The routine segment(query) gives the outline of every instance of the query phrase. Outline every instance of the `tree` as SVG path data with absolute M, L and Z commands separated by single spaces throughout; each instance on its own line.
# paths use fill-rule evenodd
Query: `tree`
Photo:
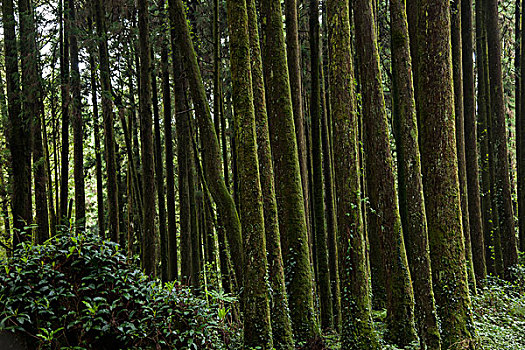
M 334 126 L 334 162 L 338 231 L 339 272 L 341 283 L 341 294 L 342 327 L 341 343 L 343 349 L 381 349 L 373 326 L 371 314 L 371 303 L 366 255 L 366 245 L 361 208 L 361 198 L 360 173 L 358 151 L 357 107 L 354 88 L 354 78 L 350 34 L 350 17 L 348 3 L 344 0 L 330 0 L 327 2 L 329 55 L 330 105 Z
M 22 118 L 27 119 L 31 129 L 31 144 L 33 159 L 34 190 L 35 198 L 36 220 L 36 241 L 42 243 L 49 238 L 49 225 L 46 186 L 47 180 L 44 163 L 45 164 L 42 140 L 42 120 L 44 112 L 43 97 L 43 90 L 41 82 L 40 63 L 40 54 L 37 45 L 36 30 L 33 11 L 29 0 L 19 0 L 18 5 L 20 24 L 20 50 L 21 62 L 23 103 L 22 114 L 27 115 Z
M 490 82 L 491 112 L 491 127 L 494 134 L 493 141 L 494 150 L 495 190 L 497 209 L 499 218 L 505 278 L 510 278 L 511 272 L 511 267 L 515 266 L 518 262 L 517 246 L 512 205 L 510 184 L 507 139 L 504 98 L 501 65 L 501 49 L 500 34 L 498 18 L 498 3 L 494 0 L 485 0 L 487 19 L 487 32 L 489 71 Z
M 429 244 L 431 253 L 434 291 L 441 323 L 443 348 L 447 349 L 460 341 L 471 349 L 480 349 L 472 318 L 471 303 L 468 291 L 464 240 L 462 230 L 456 143 L 455 137 L 454 102 L 451 56 L 450 1 L 420 0 L 418 15 L 419 28 L 417 32 L 418 92 L 418 115 L 420 119 L 421 153 L 423 184 L 428 225 Z
M 20 79 L 18 67 L 18 60 L 16 30 L 16 23 L 14 13 L 13 0 L 2 0 L 2 7 L 3 21 L 4 31 L 5 59 L 9 124 L 9 148 L 10 148 L 13 179 L 12 204 L 12 214 L 14 226 L 13 237 L 13 248 L 28 238 L 21 235 L 25 226 L 32 223 L 31 171 L 30 135 L 28 116 L 27 114 L 22 114 L 22 105 L 20 85 Z
M 292 326 L 296 339 L 309 340 L 318 337 L 319 331 L 314 319 L 312 274 L 309 255 L 308 236 L 297 144 L 295 131 L 293 110 L 283 30 L 281 7 L 279 0 L 263 0 L 261 4 L 262 53 L 266 92 L 270 137 L 276 184 L 276 191 L 279 221 L 279 227 L 283 248 L 283 257 L 285 264 L 285 278 L 287 285 Z
M 483 227 L 481 205 L 479 173 L 479 160 L 477 144 L 476 114 L 475 97 L 475 83 L 473 57 L 473 37 L 472 0 L 461 0 L 461 26 L 462 48 L 463 84 L 464 133 L 464 137 L 466 158 L 466 174 L 468 197 L 468 206 L 473 264 L 477 282 L 479 283 L 485 278 L 487 273 L 484 246 Z
M 370 219 L 375 221 L 374 227 L 379 230 L 383 260 L 386 276 L 387 306 L 387 320 L 390 338 L 398 345 L 406 345 L 417 339 L 414 322 L 414 299 L 404 242 L 400 215 L 398 206 L 388 128 L 379 62 L 376 33 L 372 8 L 372 0 L 356 0 L 354 4 L 354 19 L 356 24 L 357 44 L 357 51 L 360 56 L 359 63 L 360 80 L 363 99 L 363 118 L 366 165 L 366 178 L 372 213 Z

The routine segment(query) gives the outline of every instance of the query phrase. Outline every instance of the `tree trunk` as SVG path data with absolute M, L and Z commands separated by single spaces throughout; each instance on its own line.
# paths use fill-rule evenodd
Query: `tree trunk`
M 329 59 L 330 104 L 334 126 L 334 161 L 338 232 L 339 268 L 341 283 L 341 301 L 342 321 L 341 348 L 351 350 L 372 350 L 381 349 L 373 325 L 371 313 L 371 298 L 368 285 L 369 279 L 366 257 L 366 243 L 361 206 L 361 194 L 358 139 L 358 125 L 357 104 L 354 92 L 354 77 L 350 30 L 350 17 L 348 3 L 343 0 L 329 0 L 327 4 L 328 24 Z
M 69 177 L 69 126 L 70 122 L 69 117 L 70 91 L 70 73 L 69 69 L 70 59 L 69 49 L 70 25 L 68 0 L 60 0 L 59 9 L 59 15 L 61 24 L 60 33 L 60 65 L 61 87 L 61 108 L 62 112 L 61 139 L 62 146 L 61 150 L 60 183 L 60 206 L 58 213 L 59 223 L 63 225 L 67 225 L 65 218 L 67 215 L 68 199 Z
M 75 0 L 68 0 L 68 6 L 70 18 L 70 28 L 69 35 L 70 47 L 71 75 L 70 79 L 71 83 L 73 127 L 74 147 L 74 170 L 75 192 L 75 222 L 77 230 L 84 231 L 86 224 L 86 211 L 83 154 L 83 129 L 81 93 L 79 62 L 79 53 L 77 35 L 79 32 L 79 27 L 77 26 Z
M 354 9 L 360 69 L 363 103 L 363 116 L 367 182 L 372 213 L 370 219 L 376 221 L 381 243 L 386 276 L 387 308 L 387 320 L 389 335 L 393 342 L 401 346 L 407 345 L 417 338 L 414 322 L 414 298 L 404 243 L 400 217 L 395 189 L 395 182 L 388 130 L 388 124 L 381 81 L 381 77 L 377 47 L 376 30 L 374 25 L 371 0 L 356 0 Z
M 16 23 L 14 13 L 13 0 L 2 0 L 2 6 L 5 53 L 5 59 L 9 123 L 9 147 L 11 152 L 12 176 L 13 180 L 12 203 L 12 214 L 14 226 L 13 237 L 13 248 L 23 241 L 30 240 L 30 236 L 21 235 L 25 230 L 26 226 L 32 223 L 31 169 L 30 126 L 27 114 L 22 114 L 22 100 L 19 77 L 16 29 Z
M 304 110 L 302 94 L 301 63 L 301 55 L 298 32 L 299 34 L 297 7 L 297 0 L 285 0 L 286 45 L 287 59 L 289 74 L 289 81 L 291 94 L 295 131 L 297 146 L 303 195 L 304 209 L 306 214 L 306 221 L 308 237 L 311 237 L 311 218 L 309 214 L 310 210 L 309 200 L 310 200 L 309 188 L 305 126 Z M 286 245 L 282 249 L 287 250 Z
M 254 102 L 257 143 L 257 149 L 264 214 L 264 223 L 271 295 L 270 303 L 273 344 L 276 349 L 289 350 L 294 349 L 292 329 L 288 306 L 288 297 L 286 293 L 283 264 L 275 190 L 274 175 L 271 153 L 270 141 L 263 75 L 263 68 L 259 38 L 256 5 L 254 0 L 248 0 L 247 4 L 248 12 L 248 24 L 250 40 L 250 49 L 252 82 Z
M 507 142 L 506 121 L 503 86 L 502 75 L 500 34 L 498 14 L 498 4 L 497 0 L 486 0 L 487 16 L 487 34 L 489 65 L 491 107 L 491 125 L 494 136 L 494 150 L 495 190 L 497 207 L 499 219 L 504 267 L 504 274 L 507 279 L 511 277 L 511 268 L 518 263 L 518 256 L 511 196 Z
M 244 311 L 244 348 L 258 347 L 265 349 L 273 349 L 272 332 L 268 296 L 269 290 L 266 282 L 267 274 L 267 265 L 263 203 L 259 173 L 255 127 L 255 116 L 252 83 L 250 48 L 250 39 L 248 31 L 248 18 L 246 0 L 228 0 L 227 4 L 230 35 L 230 48 L 234 112 L 234 126 L 236 143 L 237 147 L 236 152 L 238 161 L 240 211 L 245 256 L 244 289 L 242 294 Z
M 240 284 L 243 280 L 244 257 L 240 222 L 234 201 L 228 190 L 222 177 L 223 173 L 219 146 L 205 92 L 200 70 L 185 16 L 182 0 L 169 0 L 170 20 L 174 29 L 172 33 L 176 35 L 175 42 L 179 46 L 181 54 L 184 58 L 198 124 L 203 139 L 203 158 L 208 177 L 207 182 L 222 219 L 224 223 L 232 255 L 236 277 Z
M 473 39 L 472 0 L 462 0 L 461 5 L 462 64 L 463 70 L 463 97 L 464 119 L 464 133 L 466 168 L 466 174 L 468 197 L 468 207 L 472 256 L 475 275 L 478 285 L 485 278 L 487 273 L 486 266 L 484 249 L 483 228 L 481 210 L 479 171 L 479 161 L 477 145 L 476 115 L 475 94 L 475 83 L 473 59 Z
M 410 54 L 409 37 L 405 0 L 390 0 L 392 54 L 394 125 L 395 129 L 398 160 L 399 201 L 401 218 L 414 291 L 416 320 L 420 341 L 430 350 L 437 350 L 441 349 L 439 328 L 432 284 L 431 263 L 429 249 L 427 223 L 421 171 L 421 165 L 418 138 L 417 118 L 412 77 L 412 63 Z
M 447 349 L 461 342 L 466 348 L 477 349 L 481 347 L 477 338 L 472 317 L 465 257 L 465 248 L 462 229 L 457 154 L 455 135 L 454 103 L 451 55 L 450 3 L 445 0 L 420 0 L 418 38 L 418 100 L 418 112 L 421 128 L 421 155 L 425 196 L 425 207 L 427 214 L 429 241 L 432 263 L 434 290 L 441 323 L 443 348 Z
M 317 289 L 319 294 L 320 304 L 321 328 L 324 330 L 333 328 L 332 298 L 330 288 L 330 272 L 328 262 L 327 239 L 323 182 L 322 146 L 321 139 L 321 80 L 320 76 L 321 68 L 319 12 L 319 0 L 310 0 L 310 14 L 309 18 L 310 28 L 311 75 L 310 110 L 312 141 L 312 163 L 313 187 L 314 237 L 317 265 Z
M 270 137 L 274 166 L 279 223 L 279 228 L 283 245 L 283 256 L 285 264 L 285 279 L 287 283 L 292 326 L 296 339 L 307 340 L 317 337 L 319 333 L 315 320 L 314 312 L 312 274 L 309 255 L 308 235 L 297 143 L 295 129 L 283 30 L 281 6 L 279 0 L 265 0 L 261 2 L 262 43 L 264 75 L 266 85 L 268 114 Z
M 40 54 L 37 46 L 36 37 L 36 29 L 34 21 L 34 14 L 29 0 L 19 0 L 18 5 L 20 25 L 20 46 L 22 81 L 23 105 L 23 115 L 27 116 L 30 125 L 32 137 L 30 137 L 32 143 L 33 159 L 34 188 L 36 215 L 36 242 L 41 244 L 49 238 L 49 226 L 46 187 L 47 179 L 44 164 L 44 155 L 42 141 L 42 119 L 44 114 L 43 93 L 40 70 L 39 66 L 40 62 Z

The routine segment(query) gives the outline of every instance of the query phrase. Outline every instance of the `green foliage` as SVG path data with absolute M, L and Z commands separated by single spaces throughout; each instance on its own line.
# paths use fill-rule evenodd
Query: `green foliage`
M 78 347 L 104 349 L 108 348 L 123 349 L 175 348 L 180 349 L 222 349 L 227 348 L 231 334 L 224 320 L 224 315 L 218 315 L 216 309 L 208 307 L 205 301 L 195 297 L 188 289 L 172 282 L 163 285 L 158 281 L 151 280 L 126 259 L 121 253 L 117 244 L 103 240 L 91 233 L 74 234 L 68 233 L 52 238 L 42 245 L 24 244 L 16 249 L 12 257 L 0 266 L 0 331 L 9 331 L 29 336 L 34 342 L 34 348 L 49 349 Z
M 511 283 L 492 277 L 487 278 L 482 292 L 477 296 L 473 296 L 474 314 L 475 324 L 485 350 L 496 350 L 525 349 L 525 333 L 522 332 L 525 327 L 525 266 L 520 266 L 515 269 L 516 280 Z

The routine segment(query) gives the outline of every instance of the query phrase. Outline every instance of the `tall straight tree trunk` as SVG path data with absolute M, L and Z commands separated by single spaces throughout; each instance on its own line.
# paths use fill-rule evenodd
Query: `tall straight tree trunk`
M 61 87 L 61 110 L 62 114 L 61 135 L 61 145 L 60 192 L 60 206 L 58 212 L 59 224 L 67 225 L 65 219 L 67 215 L 69 179 L 69 128 L 70 122 L 69 115 L 70 93 L 70 72 L 69 67 L 70 63 L 69 44 L 69 39 L 70 25 L 68 0 L 60 0 L 59 9 L 59 19 L 61 23 L 60 34 L 60 65 Z
M 501 53 L 501 46 L 498 13 L 498 4 L 497 0 L 486 0 L 487 16 L 487 34 L 489 65 L 491 107 L 491 125 L 494 136 L 494 150 L 495 190 L 497 207 L 499 219 L 505 278 L 510 278 L 511 272 L 511 267 L 515 266 L 518 262 L 517 245 L 514 224 L 513 208 L 512 205 L 507 142 L 506 121 L 503 86 L 502 76 Z
M 158 222 L 160 241 L 160 247 L 159 256 L 161 267 L 160 275 L 163 281 L 168 281 L 168 242 L 166 220 L 166 201 L 164 185 L 164 179 L 163 158 L 161 142 L 160 117 L 158 91 L 156 77 L 156 69 L 152 67 L 151 72 L 151 79 L 153 112 L 154 134 L 154 143 L 155 177 L 157 194 L 158 212 Z M 154 52 L 151 48 L 151 57 L 153 63 L 155 60 Z
M 522 208 L 520 210 L 520 200 L 524 206 L 525 205 L 525 201 L 523 201 L 523 193 L 520 187 L 523 187 L 523 178 L 519 176 L 523 174 L 521 164 L 521 151 L 522 153 L 521 143 L 522 135 L 520 130 L 522 101 L 521 96 L 521 62 L 522 40 L 521 7 L 522 5 L 520 0 L 515 0 L 515 45 L 514 49 L 515 53 L 514 57 L 515 79 L 515 94 L 514 98 L 515 102 L 515 133 L 516 137 L 515 141 L 516 149 L 516 172 L 517 176 L 516 183 L 516 189 L 517 199 L 516 203 L 518 206 L 517 210 L 518 220 L 518 231 L 519 235 L 518 250 L 523 251 L 522 241 L 523 233 L 522 229 L 523 223 L 522 215 L 524 215 Z
M 450 5 L 448 0 L 420 0 L 417 37 L 418 85 L 418 115 L 421 127 L 421 155 L 425 196 L 425 207 L 427 215 L 429 240 L 431 254 L 434 290 L 441 324 L 443 348 L 447 349 L 461 342 L 467 349 L 477 349 L 482 348 L 478 341 L 472 317 L 470 297 L 468 293 L 468 283 L 462 227 L 454 114 L 454 92 L 452 79 Z
M 308 235 L 297 143 L 294 123 L 294 119 L 285 45 L 280 0 L 263 0 L 261 4 L 262 42 L 264 76 L 266 84 L 268 114 L 270 137 L 274 166 L 279 223 L 279 228 L 284 249 L 283 254 L 292 325 L 295 337 L 306 341 L 315 338 L 319 335 L 319 329 L 315 321 L 313 295 L 312 273 L 309 254 Z
M 464 132 L 466 171 L 470 233 L 473 265 L 476 278 L 478 285 L 485 278 L 487 272 L 485 259 L 481 203 L 479 173 L 479 160 L 477 142 L 474 68 L 473 59 L 473 35 L 472 0 L 461 0 L 461 26 L 462 48 L 463 86 Z
M 244 256 L 240 220 L 233 199 L 224 182 L 219 145 L 204 88 L 202 77 L 186 20 L 182 0 L 169 0 L 170 20 L 176 35 L 175 43 L 179 46 L 181 54 L 184 58 L 193 102 L 197 117 L 197 121 L 203 142 L 203 160 L 208 178 L 207 182 L 222 219 L 224 223 L 232 255 L 236 278 L 240 284 L 243 280 Z
M 75 192 L 75 221 L 77 229 L 82 231 L 85 229 L 86 221 L 85 184 L 84 178 L 83 151 L 83 129 L 81 92 L 80 79 L 78 43 L 77 36 L 79 32 L 79 28 L 77 24 L 75 2 L 74 0 L 68 0 L 70 15 L 70 29 L 69 33 L 71 66 L 71 80 L 72 108 L 73 126 L 74 148 L 74 170 Z
M 168 37 L 169 33 L 166 32 L 162 34 L 161 51 L 162 98 L 163 102 L 164 143 L 165 151 L 166 176 L 167 222 L 167 248 L 168 280 L 172 281 L 178 278 L 178 252 L 175 203 L 175 189 L 173 141 L 173 132 L 172 127 L 173 117 L 172 112 L 169 67 L 169 41 Z M 164 11 L 165 1 L 162 0 L 160 8 Z
M 517 136 L 519 133 L 519 143 L 517 148 L 519 149 L 518 156 L 519 154 L 518 167 L 518 199 L 519 221 L 519 247 L 521 252 L 525 252 L 525 178 L 524 180 L 525 172 L 525 107 L 525 79 L 520 76 L 521 92 L 521 102 L 520 113 L 517 117 L 519 121 L 516 125 L 519 125 L 519 129 L 517 132 Z M 523 50 L 525 39 L 525 29 L 522 25 L 521 32 L 521 41 L 520 41 L 522 50 L 521 55 L 521 63 L 520 74 L 525 71 L 525 53 Z M 525 2 L 522 7 L 525 8 Z
M 138 0 L 139 43 L 140 67 L 139 103 L 141 134 L 143 182 L 143 230 L 144 234 L 143 239 L 143 265 L 146 274 L 156 276 L 156 240 L 155 219 L 156 213 L 154 192 L 155 193 L 153 137 L 151 103 L 151 65 L 150 52 L 148 0 Z
M 234 112 L 234 127 L 237 148 L 236 152 L 238 159 L 240 211 L 245 257 L 244 289 L 242 294 L 244 311 L 244 348 L 256 347 L 271 350 L 273 346 L 267 281 L 267 265 L 263 202 L 259 172 L 255 126 L 255 116 L 252 83 L 250 47 L 247 6 L 245 0 L 228 0 L 227 4 L 230 35 L 230 49 Z
M 484 249 L 488 273 L 495 273 L 495 263 L 490 246 L 493 246 L 492 233 L 494 230 L 495 222 L 491 207 L 491 198 L 490 187 L 491 182 L 489 168 L 488 126 L 489 104 L 488 77 L 487 69 L 488 65 L 487 48 L 485 24 L 485 12 L 483 0 L 476 2 L 476 24 L 476 52 L 479 59 L 477 66 L 478 80 L 479 81 L 477 94 L 477 99 L 479 107 L 477 130 L 480 155 L 480 163 L 481 181 L 480 190 L 483 225 Z
M 20 25 L 20 47 L 21 61 L 23 104 L 23 109 L 22 113 L 26 115 L 31 126 L 31 137 L 33 156 L 34 190 L 35 198 L 36 220 L 37 227 L 36 230 L 36 242 L 42 243 L 49 238 L 49 224 L 47 200 L 46 187 L 47 180 L 44 163 L 44 154 L 42 140 L 42 120 L 44 112 L 43 97 L 43 91 L 39 66 L 40 62 L 40 55 L 36 39 L 36 29 L 34 21 L 34 15 L 31 4 L 29 0 L 19 0 L 18 5 Z
M 426 214 L 422 180 L 420 155 L 418 143 L 418 134 L 416 108 L 412 75 L 412 63 L 410 54 L 409 37 L 405 0 L 390 0 L 392 53 L 392 63 L 394 98 L 394 119 L 398 161 L 399 205 L 407 253 L 413 284 L 415 303 L 415 313 L 420 341 L 430 350 L 437 350 L 441 349 L 440 335 L 433 289 Z
M 451 3 L 451 38 L 453 71 L 454 97 L 455 106 L 456 144 L 458 155 L 458 172 L 460 188 L 461 211 L 467 263 L 467 270 L 469 281 L 469 285 L 475 295 L 476 293 L 476 283 L 472 258 L 468 204 L 467 182 L 466 175 L 465 142 L 463 100 L 463 80 L 462 57 L 461 22 L 461 0 Z
M 306 214 L 306 221 L 309 238 L 311 231 L 311 219 L 309 214 L 310 208 L 309 200 L 310 200 L 308 173 L 304 110 L 302 94 L 301 61 L 301 54 L 299 40 L 299 34 L 297 7 L 297 0 L 285 0 L 285 7 L 286 39 L 286 47 L 288 68 L 295 130 L 303 194 L 304 208 Z M 284 245 L 283 249 L 288 249 Z
M 294 343 L 288 305 L 288 297 L 286 293 L 283 264 L 276 199 L 273 166 L 272 161 L 263 75 L 263 69 L 259 37 L 256 5 L 254 0 L 248 0 L 247 4 L 248 12 L 248 24 L 250 40 L 250 47 L 251 67 L 257 142 L 257 152 L 261 185 L 264 214 L 264 221 L 266 244 L 268 259 L 268 269 L 271 292 L 271 300 L 270 307 L 273 342 L 275 349 L 288 350 L 294 349 Z
M 356 0 L 354 9 L 360 69 L 363 103 L 363 117 L 367 181 L 370 201 L 370 206 L 374 211 L 370 219 L 375 221 L 379 231 L 386 276 L 387 305 L 387 320 L 390 337 L 394 343 L 402 346 L 407 345 L 417 338 L 414 322 L 414 298 L 406 254 L 395 186 L 395 182 L 388 130 L 388 124 L 382 87 L 376 34 L 371 0 Z
M 321 110 L 322 106 L 321 95 L 321 64 L 320 41 L 319 8 L 319 0 L 310 0 L 310 14 L 309 18 L 310 30 L 311 74 L 310 111 L 312 139 L 312 154 L 313 196 L 314 240 L 317 264 L 317 289 L 319 294 L 320 306 L 321 325 L 322 329 L 329 329 L 333 327 L 332 299 L 330 288 L 330 273 L 328 261 L 327 239 L 323 179 L 322 149 L 321 134 Z
M 104 130 L 105 136 L 104 145 L 106 162 L 107 180 L 108 203 L 109 225 L 109 238 L 114 242 L 118 242 L 119 238 L 119 216 L 118 193 L 118 186 L 116 170 L 115 147 L 115 143 L 113 121 L 114 117 L 113 108 L 113 103 L 111 97 L 111 81 L 105 19 L 103 13 L 103 4 L 102 0 L 94 0 L 95 12 L 95 17 L 97 33 L 98 38 L 99 64 L 101 87 L 102 110 L 104 123 Z
M 12 214 L 14 226 L 13 237 L 13 248 L 23 241 L 30 239 L 30 236 L 23 236 L 19 233 L 24 232 L 24 227 L 32 223 L 31 169 L 30 134 L 28 115 L 22 113 L 22 100 L 19 77 L 16 29 L 16 23 L 14 13 L 13 0 L 2 0 L 2 6 L 4 37 L 5 59 L 9 124 L 9 146 L 11 154 L 12 174 L 13 181 L 12 202 Z
M 373 326 L 371 312 L 371 301 L 366 251 L 366 243 L 361 206 L 361 193 L 358 140 L 358 125 L 357 104 L 354 89 L 354 79 L 353 60 L 351 48 L 350 17 L 348 2 L 344 0 L 327 0 L 330 98 L 330 107 L 333 119 L 335 187 L 336 191 L 339 259 L 339 270 L 341 282 L 341 303 L 342 321 L 341 348 L 351 350 L 373 350 L 381 348 Z

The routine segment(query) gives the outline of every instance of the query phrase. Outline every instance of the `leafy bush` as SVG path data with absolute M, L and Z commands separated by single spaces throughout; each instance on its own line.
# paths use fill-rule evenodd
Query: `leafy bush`
M 197 298 L 186 288 L 174 283 L 163 285 L 158 281 L 151 280 L 129 262 L 114 243 L 102 240 L 92 233 L 65 234 L 54 237 L 42 245 L 24 244 L 13 252 L 13 256 L 0 266 L 0 305 L 0 331 L 9 331 L 26 335 L 33 343 L 33 348 L 65 348 L 124 349 L 128 348 L 226 349 L 231 334 L 223 320 L 219 319 L 216 310 L 207 306 L 206 302 Z

